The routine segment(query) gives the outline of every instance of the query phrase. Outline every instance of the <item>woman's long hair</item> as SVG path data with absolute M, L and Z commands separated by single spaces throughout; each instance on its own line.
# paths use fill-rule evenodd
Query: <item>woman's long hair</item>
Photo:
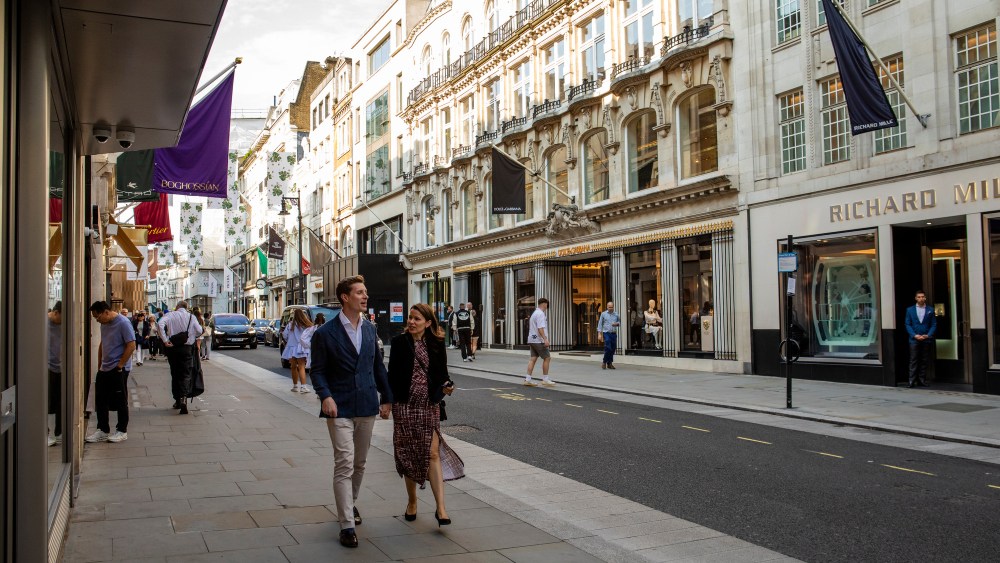
M 313 324 L 318 327 L 318 326 L 322 326 L 325 322 L 326 321 L 325 316 L 323 313 L 318 313 L 316 316 Z
M 444 336 L 444 331 L 440 325 L 438 320 L 431 306 L 425 303 L 418 303 L 411 306 L 411 310 L 415 311 L 426 320 L 431 320 L 431 325 L 425 331 L 425 337 L 437 343 L 443 342 Z
M 200 307 L 196 306 L 190 311 L 195 317 L 199 324 L 203 327 L 205 325 L 204 321 Z
M 313 323 L 304 309 L 294 309 L 293 316 L 293 322 L 301 328 L 304 329 L 313 326 Z

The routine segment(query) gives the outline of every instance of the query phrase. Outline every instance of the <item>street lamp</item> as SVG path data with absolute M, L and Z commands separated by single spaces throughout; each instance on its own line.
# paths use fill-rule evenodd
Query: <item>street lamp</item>
M 298 291 L 303 304 L 305 304 L 305 297 L 302 244 L 302 222 L 301 203 L 299 197 L 290 197 L 282 196 L 280 216 L 287 216 L 290 214 L 285 206 L 286 201 L 292 202 L 296 203 L 298 216 L 298 244 L 299 266 L 298 271 L 299 287 Z

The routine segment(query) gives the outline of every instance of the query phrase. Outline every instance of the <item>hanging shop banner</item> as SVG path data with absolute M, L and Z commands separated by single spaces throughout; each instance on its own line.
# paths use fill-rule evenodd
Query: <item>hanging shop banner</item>
M 285 255 L 285 241 L 280 237 L 279 233 L 272 228 L 268 227 L 269 234 L 267 258 L 284 259 Z
M 167 194 L 161 194 L 158 201 L 141 203 L 134 209 L 135 224 L 140 225 L 146 225 L 150 226 L 147 239 L 149 243 L 166 242 L 172 241 L 172 235 L 169 218 L 169 207 Z
M 234 70 L 215 89 L 190 109 L 177 147 L 155 150 L 153 181 L 154 188 L 157 192 L 223 198 L 227 195 L 227 174 Z
M 491 213 L 495 215 L 500 214 L 525 214 L 526 200 L 525 194 L 526 184 L 525 167 L 495 148 L 491 153 L 492 178 L 491 201 Z
M 141 150 L 119 154 L 117 159 L 115 177 L 115 182 L 118 202 L 132 202 L 159 201 L 159 193 L 152 190 L 154 150 Z

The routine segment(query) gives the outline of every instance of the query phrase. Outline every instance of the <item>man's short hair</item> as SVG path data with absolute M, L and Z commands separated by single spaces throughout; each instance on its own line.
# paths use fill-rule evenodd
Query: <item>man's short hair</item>
M 923 294 L 926 296 L 926 293 L 922 290 L 917 290 L 914 295 L 914 298 L 916 295 Z
M 58 300 L 53 306 L 51 310 L 53 312 L 61 313 L 62 311 L 62 304 L 61 300 Z
M 187 301 L 183 300 L 180 300 L 175 307 L 175 309 L 179 309 L 182 308 L 187 309 L 188 305 Z
M 89 308 L 90 312 L 93 313 L 100 314 L 106 311 L 110 311 L 111 307 L 106 301 L 100 300 L 94 302 Z
M 365 284 L 365 278 L 361 275 L 342 278 L 336 287 L 336 294 L 339 300 L 342 295 L 349 295 L 353 286 L 358 283 Z
M 538 306 L 540 306 L 543 304 L 549 304 L 549 300 L 548 299 L 543 297 L 538 300 Z

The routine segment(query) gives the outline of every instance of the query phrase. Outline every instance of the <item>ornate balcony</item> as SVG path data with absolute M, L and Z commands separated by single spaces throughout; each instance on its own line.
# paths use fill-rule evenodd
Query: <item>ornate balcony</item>
M 487 131 L 482 134 L 477 136 L 475 144 L 478 146 L 482 144 L 494 141 L 498 138 L 500 133 L 498 129 L 494 131 Z
M 434 156 L 433 161 L 433 166 L 435 169 L 446 168 L 449 164 L 449 159 L 444 156 Z
M 402 175 L 403 183 L 406 184 L 412 183 L 413 179 L 413 174 L 409 172 L 404 172 Z
M 650 63 L 650 56 L 644 56 L 638 57 L 636 56 L 631 56 L 624 62 L 613 65 L 611 73 L 611 78 L 612 80 L 621 75 L 638 69 Z
M 698 27 L 693 29 L 689 26 L 685 26 L 682 32 L 672 37 L 665 37 L 661 50 L 661 56 L 665 56 L 671 50 L 681 46 L 685 46 L 697 41 L 707 36 L 713 24 L 713 18 L 709 18 Z
M 501 133 L 506 134 L 508 130 L 514 129 L 522 126 L 527 123 L 528 119 L 527 117 L 515 117 L 507 121 L 501 122 Z
M 419 163 L 414 167 L 413 174 L 414 176 L 418 176 L 430 173 L 430 166 L 426 163 Z
M 558 100 L 545 100 L 543 103 L 533 106 L 532 111 L 532 119 L 536 118 L 539 116 L 558 109 L 561 105 L 561 101 L 557 99 Z
M 452 150 L 452 160 L 464 157 L 470 156 L 472 152 L 472 147 L 467 145 L 461 145 Z
M 599 87 L 602 81 L 598 79 L 596 80 L 591 80 L 585 81 L 581 84 L 576 86 L 570 87 L 568 91 L 568 100 L 572 101 L 574 98 L 591 93 Z

